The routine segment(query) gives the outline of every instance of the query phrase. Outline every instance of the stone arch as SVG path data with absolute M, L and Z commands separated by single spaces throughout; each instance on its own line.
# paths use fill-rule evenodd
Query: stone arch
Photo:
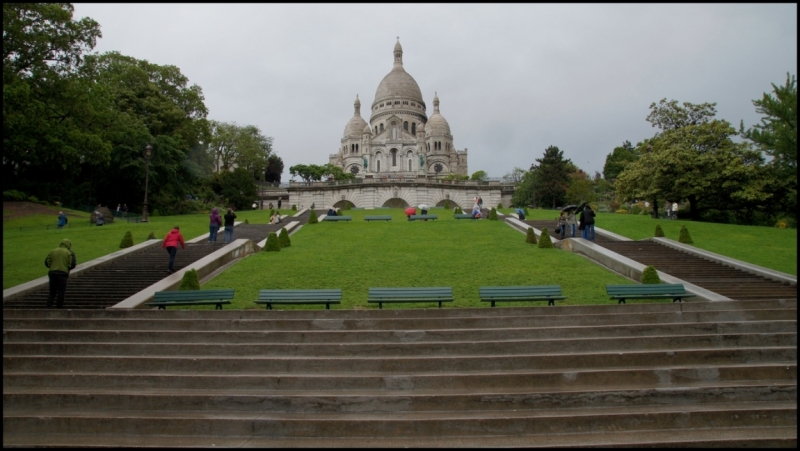
M 348 200 L 340 200 L 332 205 L 334 208 L 344 210 L 350 208 L 355 208 L 356 206 L 354 203 Z
M 410 205 L 406 200 L 398 197 L 393 197 L 384 201 L 382 205 L 383 207 L 396 208 L 406 208 Z

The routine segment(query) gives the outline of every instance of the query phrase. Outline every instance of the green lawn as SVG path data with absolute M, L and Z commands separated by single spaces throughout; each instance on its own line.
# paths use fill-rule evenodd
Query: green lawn
M 604 284 L 633 283 L 628 280 L 575 254 L 553 249 L 544 249 L 525 243 L 525 236 L 499 221 L 454 220 L 451 211 L 433 208 L 430 213 L 439 215 L 440 219 L 426 222 L 408 222 L 402 211 L 393 209 L 376 211 L 346 211 L 342 214 L 354 216 L 351 222 L 322 223 L 305 226 L 291 237 L 292 245 L 277 252 L 262 252 L 248 257 L 204 285 L 203 289 L 222 288 L 236 288 L 233 308 L 259 308 L 253 301 L 258 298 L 258 289 L 303 289 L 342 288 L 343 297 L 341 308 L 378 308 L 367 303 L 368 289 L 374 287 L 452 286 L 455 300 L 450 306 L 461 307 L 489 306 L 478 299 L 478 287 L 494 285 L 561 285 L 565 295 L 569 297 L 563 304 L 584 304 L 609 303 Z M 393 220 L 389 222 L 364 222 L 363 217 L 368 214 L 392 214 Z M 436 304 L 402 304 L 385 308 L 432 306 Z M 504 303 L 500 305 L 530 305 L 530 303 Z M 320 308 L 294 306 L 292 308 Z
M 656 225 L 660 224 L 666 238 L 678 240 L 681 226 L 685 224 L 694 242 L 693 246 L 747 262 L 793 275 L 797 275 L 797 229 L 784 229 L 760 226 L 747 226 L 701 222 L 695 222 L 688 220 L 656 220 L 644 215 L 628 215 L 608 213 L 598 213 L 595 226 L 635 240 L 653 237 Z M 555 219 L 558 215 L 558 211 L 537 209 L 529 209 L 528 219 Z M 513 209 L 503 209 L 503 213 L 511 213 Z
M 151 231 L 160 239 L 177 224 L 186 240 L 208 233 L 208 214 L 163 217 L 151 215 L 149 223 L 129 223 L 119 220 L 101 227 L 89 226 L 89 214 L 84 212 L 70 212 L 83 215 L 83 218 L 70 217 L 69 222 L 72 227 L 60 230 L 53 228 L 45 230 L 44 225 L 56 225 L 56 215 L 33 215 L 3 222 L 3 285 L 4 289 L 47 275 L 47 269 L 44 265 L 45 258 L 50 251 L 58 246 L 62 239 L 67 238 L 71 240 L 79 264 L 83 263 L 119 250 L 119 246 L 127 230 L 132 232 L 134 244 L 144 242 Z M 237 221 L 247 218 L 253 223 L 268 223 L 269 211 L 237 211 Z

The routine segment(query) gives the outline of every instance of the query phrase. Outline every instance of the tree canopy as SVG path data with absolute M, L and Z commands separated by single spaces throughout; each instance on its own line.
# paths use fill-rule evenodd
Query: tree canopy
M 636 148 L 632 146 L 629 141 L 624 141 L 622 146 L 615 147 L 611 153 L 607 155 L 603 170 L 603 176 L 608 182 L 613 182 L 624 169 L 626 165 L 638 159 L 639 158 L 639 154 Z

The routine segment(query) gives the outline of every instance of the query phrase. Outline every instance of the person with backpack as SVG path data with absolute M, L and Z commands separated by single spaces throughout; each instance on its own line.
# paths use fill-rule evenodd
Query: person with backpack
M 222 225 L 222 219 L 218 212 L 218 208 L 215 207 L 209 216 L 210 220 L 209 229 L 209 234 L 208 243 L 216 243 L 217 239 L 218 230 Z
M 228 242 L 232 243 L 234 239 L 234 221 L 237 216 L 233 212 L 232 208 L 228 208 L 227 212 L 224 216 L 224 233 L 223 242 L 228 244 Z
M 583 227 L 582 232 L 582 238 L 586 239 L 590 241 L 595 241 L 595 233 L 594 229 L 595 221 L 595 214 L 590 205 L 587 203 L 581 212 L 580 217 L 580 222 Z
M 47 300 L 46 308 L 52 308 L 54 299 L 56 300 L 56 307 L 60 309 L 63 308 L 67 283 L 70 271 L 76 267 L 76 257 L 71 248 L 73 243 L 68 239 L 63 239 L 58 247 L 49 253 L 44 263 L 47 268 L 49 268 L 48 274 L 50 291 Z

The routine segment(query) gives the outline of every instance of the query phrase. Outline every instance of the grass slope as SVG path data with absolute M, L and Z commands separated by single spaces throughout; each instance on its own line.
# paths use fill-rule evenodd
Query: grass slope
M 304 289 L 341 288 L 343 295 L 341 308 L 378 308 L 373 304 L 367 304 L 369 287 L 406 287 L 449 286 L 453 288 L 455 302 L 446 305 L 457 307 L 488 306 L 479 300 L 478 291 L 479 286 L 544 285 L 561 285 L 565 295 L 569 297 L 563 304 L 609 303 L 604 284 L 633 283 L 577 255 L 554 249 L 542 249 L 525 243 L 525 236 L 502 222 L 485 220 L 471 221 L 453 219 L 450 211 L 434 209 L 431 213 L 438 214 L 440 219 L 426 222 L 408 222 L 401 210 L 381 210 L 379 214 L 392 214 L 391 222 L 365 222 L 362 217 L 376 212 L 356 210 L 342 213 L 353 216 L 352 222 L 326 222 L 305 226 L 292 237 L 292 246 L 278 253 L 262 252 L 248 257 L 204 285 L 204 289 L 235 288 L 237 293 L 232 308 L 260 308 L 254 302 L 260 289 Z M 436 304 L 403 304 L 383 307 L 388 308 L 408 307 L 413 308 L 432 306 Z M 503 303 L 499 305 L 531 305 L 531 303 Z M 311 306 L 292 306 L 291 308 L 320 308 Z

